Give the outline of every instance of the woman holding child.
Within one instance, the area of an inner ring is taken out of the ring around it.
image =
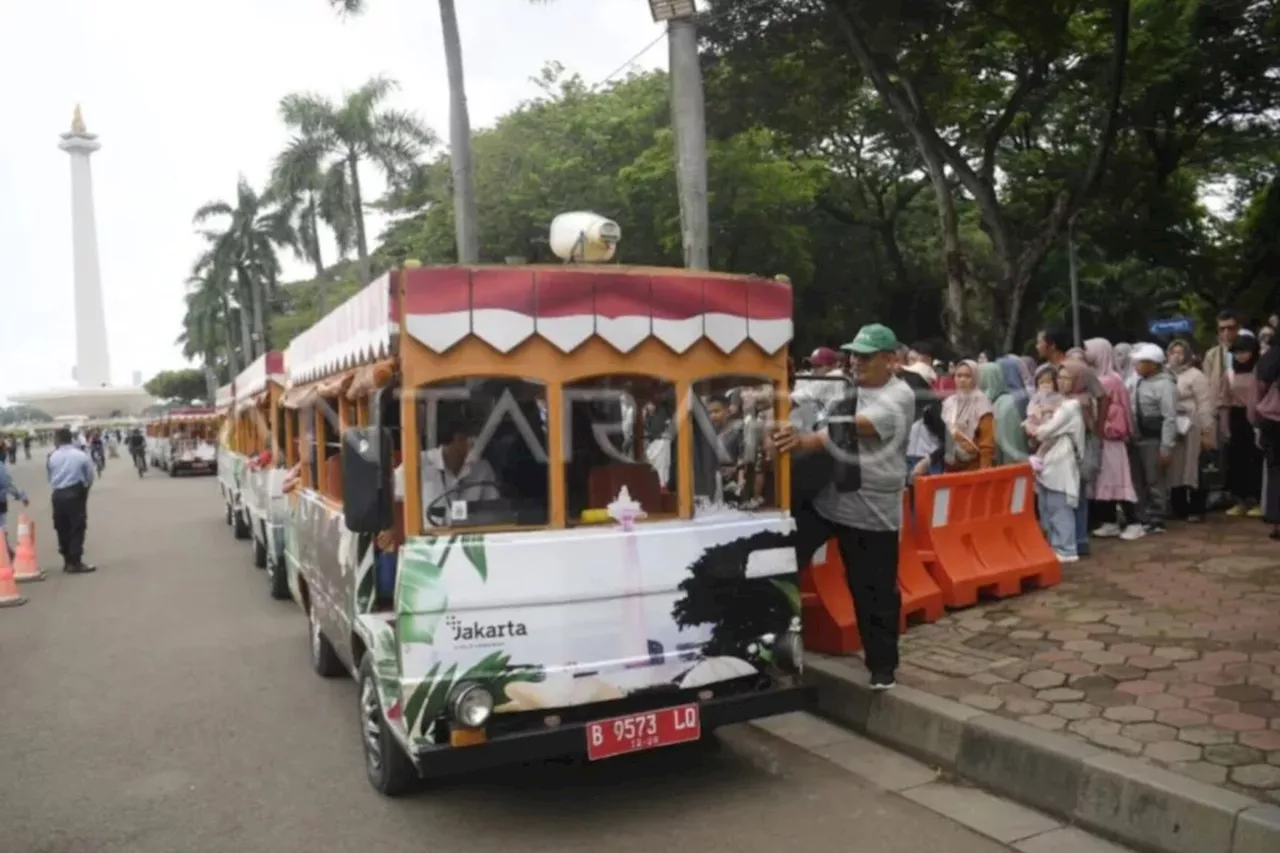
[[[1085,441],[1086,403],[1089,399],[1085,386],[1086,365],[1076,359],[1066,359],[1057,368],[1046,364],[1036,374],[1037,390],[1029,403],[1025,430],[1035,448],[1031,461],[1037,480],[1037,494],[1042,526],[1046,538],[1061,562],[1068,563],[1078,561],[1076,508],[1085,497],[1081,485],[1080,460]]]

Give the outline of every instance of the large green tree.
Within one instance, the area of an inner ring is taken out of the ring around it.
[[[269,309],[279,277],[280,267],[276,248],[295,244],[297,239],[290,225],[288,209],[280,207],[270,193],[259,193],[242,175],[238,182],[234,201],[218,200],[205,203],[194,214],[194,223],[205,227],[204,233],[210,244],[208,250],[197,262],[195,273],[221,283],[234,281],[234,291],[240,310],[242,337],[248,328],[247,317],[252,316],[252,331],[242,343],[243,356],[250,361],[271,348],[269,329]]]
[[[200,369],[187,368],[185,369],[161,371],[145,383],[144,387],[152,396],[164,400],[189,405],[198,400],[203,400],[208,403],[212,402],[207,385],[205,372]]]
[[[373,165],[381,170],[389,185],[393,186],[408,179],[422,154],[437,142],[433,132],[413,113],[386,106],[385,101],[397,86],[393,81],[383,78],[374,78],[336,102],[313,93],[296,93],[285,96],[280,103],[280,115],[293,136],[289,144],[276,160],[276,173],[282,175],[326,175],[335,197],[349,199],[356,249],[364,280],[369,278],[369,249],[364,214],[367,199],[361,181],[361,165]]]

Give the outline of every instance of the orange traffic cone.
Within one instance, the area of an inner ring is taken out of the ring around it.
[[[25,604],[27,599],[20,594],[16,585],[14,572],[8,557],[7,539],[4,531],[0,529],[0,607],[7,607]]]
[[[34,524],[25,513],[19,515],[17,528],[19,540],[13,564],[14,575],[18,582],[31,582],[44,580],[47,575],[39,568],[36,550]]]

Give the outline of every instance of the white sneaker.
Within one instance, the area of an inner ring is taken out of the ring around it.
[[[1066,555],[1056,554],[1057,558],[1061,564],[1072,563],[1078,562],[1080,558],[1075,555]]]
[[[1132,541],[1143,538],[1147,533],[1145,527],[1139,524],[1129,524],[1120,534],[1120,538],[1126,541]]]
[[[1120,536],[1122,532],[1121,527],[1115,523],[1105,523],[1093,531],[1092,535],[1101,538],[1112,538]]]

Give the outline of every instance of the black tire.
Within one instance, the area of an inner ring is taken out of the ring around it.
[[[311,651],[312,665],[315,672],[323,678],[336,678],[344,673],[344,669],[329,640],[325,637],[321,628],[315,617],[313,608],[308,608],[309,630],[309,638]]]
[[[176,468],[171,466],[168,471],[170,478],[175,478],[178,476],[178,472]]]
[[[229,526],[233,526],[233,510],[230,503],[225,503],[225,523]]]
[[[279,562],[272,554],[267,553],[266,569],[269,585],[270,594],[273,599],[281,601],[290,599],[291,593],[288,583],[287,567]]]
[[[420,784],[418,773],[401,745],[390,731],[380,703],[372,654],[366,653],[359,667],[358,705],[362,748],[367,778],[374,789],[385,796],[398,797],[414,791]]]
[[[242,512],[236,511],[233,515],[233,534],[235,539],[240,540],[245,540],[250,538],[251,532],[248,524],[245,520]]]
[[[267,565],[267,550],[265,545],[255,536],[253,540],[253,564],[256,569],[265,569]]]

